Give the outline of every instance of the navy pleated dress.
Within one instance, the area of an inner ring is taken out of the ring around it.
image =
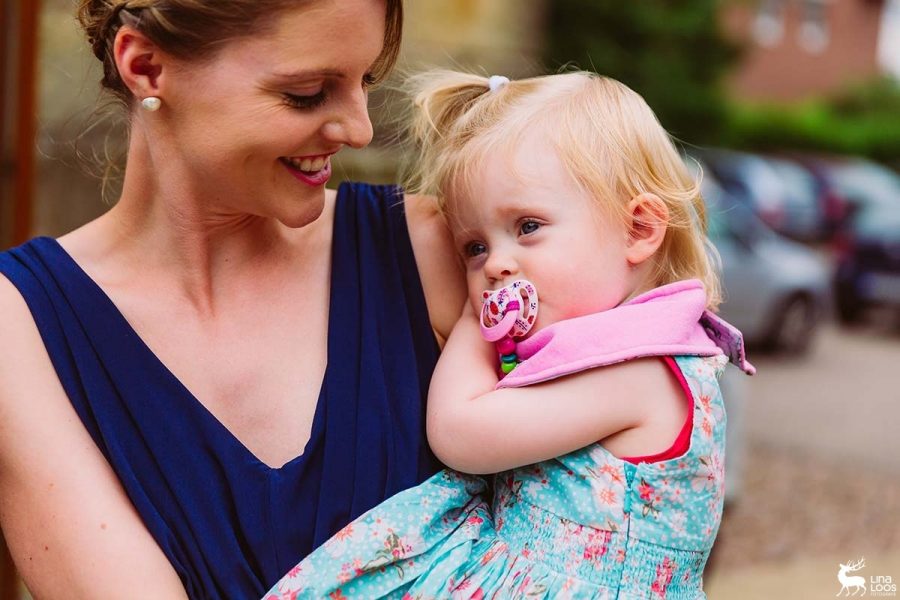
[[[108,460],[148,528],[176,570],[191,598],[257,599],[291,567],[348,522],[386,498],[427,478],[440,468],[427,447],[424,430],[424,400],[439,350],[432,332],[406,226],[401,194],[396,187],[343,183],[338,192],[334,228],[327,366],[305,453],[279,468],[269,468],[244,447],[183,385],[147,347],[110,300],[53,238],[39,238],[0,255],[0,272],[12,281],[28,304],[63,387],[87,430]]]

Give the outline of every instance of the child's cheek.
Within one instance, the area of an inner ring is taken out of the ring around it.
[[[482,307],[482,303],[479,296],[474,298],[470,299],[470,303],[475,315],[481,315]]]
[[[560,314],[559,319],[574,318],[608,310],[615,307],[619,302],[619,298],[614,290],[604,289],[600,286],[594,285],[580,285],[571,287],[567,294],[556,297],[564,303],[558,307]]]

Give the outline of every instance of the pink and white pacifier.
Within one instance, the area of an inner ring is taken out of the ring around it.
[[[482,336],[486,341],[495,342],[500,356],[501,371],[506,374],[512,371],[518,363],[515,338],[520,338],[526,335],[533,326],[537,318],[539,301],[535,286],[527,280],[517,280],[508,286],[495,290],[487,290],[483,292],[483,303],[480,322]]]

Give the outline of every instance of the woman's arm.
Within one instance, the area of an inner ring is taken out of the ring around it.
[[[475,313],[467,306],[445,347],[436,369],[429,393],[427,423],[429,443],[438,458],[455,469],[471,473],[494,473],[566,454],[619,432],[642,426],[663,403],[684,403],[683,396],[662,361],[652,359],[631,361],[607,367],[595,368],[545,383],[519,388],[493,389],[498,381],[494,349],[482,339]]]
[[[411,242],[420,276],[433,329],[441,342],[446,340],[458,319],[466,297],[465,274],[453,245],[452,237],[444,219],[438,210],[435,198],[421,195],[408,195],[405,199],[405,207]]]
[[[83,426],[61,386],[25,302],[11,283],[0,275],[0,524],[19,572],[35,598],[48,599],[187,598],[177,574],[143,524],[113,472]]]

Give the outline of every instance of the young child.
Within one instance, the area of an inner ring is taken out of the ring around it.
[[[434,71],[416,78],[418,117],[413,131],[423,153],[416,189],[438,195],[466,267],[470,302],[442,352],[429,392],[428,435],[434,452],[449,468],[423,484],[395,496],[357,519],[288,573],[265,598],[704,598],[701,575],[721,521],[725,416],[717,379],[729,358],[750,374],[739,333],[709,312],[719,301],[719,286],[708,254],[703,203],[673,144],[641,97],[620,83],[585,72],[514,81]],[[491,495],[483,478],[466,474],[496,474]]]

